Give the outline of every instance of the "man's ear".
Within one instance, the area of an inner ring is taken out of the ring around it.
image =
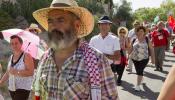
[[[80,20],[75,20],[74,22],[74,26],[77,33],[78,35],[79,33],[81,22]]]

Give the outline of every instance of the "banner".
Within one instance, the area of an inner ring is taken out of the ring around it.
[[[154,23],[156,24],[160,19],[159,15],[158,17],[157,15],[154,19]]]

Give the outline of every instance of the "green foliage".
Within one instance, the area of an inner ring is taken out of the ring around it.
[[[14,18],[15,18],[20,15],[26,18],[29,22],[33,22],[34,20],[33,15],[32,17],[32,13],[36,10],[41,8],[48,7],[50,4],[52,0],[15,0],[18,2],[15,4],[13,4],[9,2],[4,2],[3,0],[1,8],[2,9],[12,16]]]
[[[141,8],[135,11],[134,14],[134,18],[140,20],[140,21],[144,21],[153,22],[155,17],[158,15],[159,15],[160,19],[161,20],[166,21],[168,16],[168,13],[171,12],[172,12],[172,13],[175,17],[175,9],[174,5],[175,7],[175,2],[172,0],[167,0],[163,2],[162,3],[160,7],[161,8]]]
[[[9,16],[13,16],[11,17],[16,18],[17,15],[20,15],[20,6],[19,8],[18,4],[12,4],[11,2],[7,1],[3,1],[1,5],[1,9],[7,13],[11,15]]]
[[[118,20],[118,22],[122,21],[126,21],[126,27],[130,28],[132,25],[132,19],[133,21],[132,12],[131,3],[129,2],[126,1],[128,0],[121,0],[122,4],[119,6],[115,6],[114,10],[115,9],[114,15],[113,13],[113,20]],[[118,25],[118,23],[115,24]]]
[[[75,0],[77,1],[79,6],[87,8],[91,13],[95,15],[96,14],[103,14],[104,12],[104,10],[101,3],[100,3],[95,0]]]
[[[141,8],[137,10],[136,10],[134,14],[134,18],[138,20],[143,21],[153,22],[155,17],[158,15],[163,15],[160,13],[163,13],[161,9],[159,8]]]
[[[168,0],[164,1],[161,5],[161,7],[164,11],[167,16],[169,12],[170,13],[171,12],[174,17],[175,15],[175,1],[173,0]]]
[[[2,30],[10,28],[14,26],[13,20],[9,14],[0,9],[0,30]]]
[[[33,15],[32,17],[32,13],[36,10],[41,8],[48,7],[50,4],[52,0],[17,0],[18,4],[19,8],[20,6],[21,15],[25,17],[29,22],[33,22],[34,20]]]

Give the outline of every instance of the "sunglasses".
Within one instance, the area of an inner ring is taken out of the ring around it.
[[[37,30],[35,29],[31,29],[28,31],[33,32],[37,32]]]
[[[125,34],[127,33],[123,31],[122,31],[118,33]]]

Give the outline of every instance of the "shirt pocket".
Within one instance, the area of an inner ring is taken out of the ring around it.
[[[78,99],[76,98],[83,100],[89,100],[89,96],[90,98],[89,93],[90,89],[89,88],[88,82],[83,82],[81,79],[73,77],[70,77],[66,79],[67,86],[66,87],[68,88],[65,88],[64,93],[66,95],[67,99],[71,100],[70,99],[70,98],[74,99]]]

